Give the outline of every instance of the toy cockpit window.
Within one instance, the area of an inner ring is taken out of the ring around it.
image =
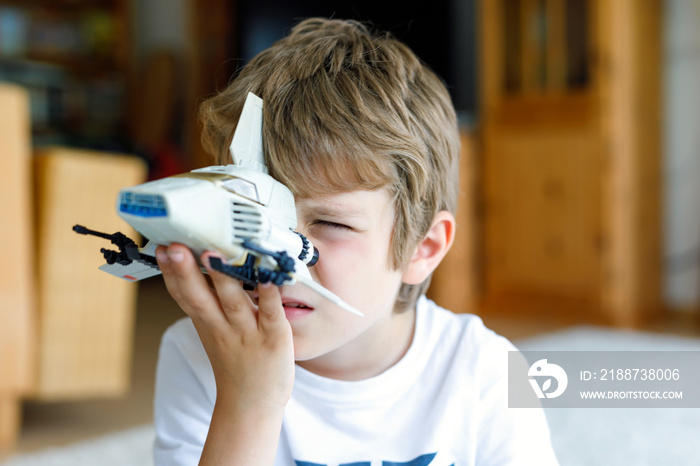
[[[222,182],[222,186],[229,191],[239,195],[255,202],[261,204],[255,184],[243,179],[237,178],[231,178],[233,179],[226,180]]]

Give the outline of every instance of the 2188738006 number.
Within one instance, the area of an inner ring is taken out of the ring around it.
[[[680,373],[679,369],[649,369],[645,368],[623,369],[603,369],[600,371],[601,375],[600,380],[623,381],[621,380],[662,381],[676,381],[680,379]]]

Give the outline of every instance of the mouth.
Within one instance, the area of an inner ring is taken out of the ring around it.
[[[287,303],[283,303],[283,307],[287,308],[287,307],[291,308],[304,309],[312,310],[313,309],[309,307],[302,303],[294,302],[291,302]]]
[[[288,301],[283,300],[283,306],[286,316],[288,320],[295,320],[307,316],[314,311],[314,308],[309,306],[304,303],[290,300]]]
[[[288,320],[296,320],[309,315],[315,310],[315,308],[304,302],[291,297],[286,297],[282,296],[282,305]],[[250,295],[255,305],[259,305],[259,298],[257,292]]]

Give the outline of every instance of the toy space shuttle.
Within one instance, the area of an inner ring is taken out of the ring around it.
[[[108,234],[94,231],[78,225],[73,228],[77,233],[98,236],[110,240],[120,251],[101,249],[107,263],[99,269],[129,281],[136,281],[160,274],[154,255],[157,246],[180,243],[190,248],[197,258],[207,250],[219,251],[227,260],[211,259],[212,268],[241,281],[248,289],[256,286],[259,281],[269,281],[279,286],[298,282],[310,288],[342,308],[357,315],[364,315],[313,280],[307,269],[319,260],[319,252],[306,237],[295,231],[297,221],[293,194],[286,186],[269,176],[263,153],[262,132],[263,100],[249,92],[230,146],[233,165],[212,166],[127,188],[118,192],[117,214],[150,241],[142,249],[122,233]]]

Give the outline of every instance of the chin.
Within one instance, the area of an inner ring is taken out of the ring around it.
[[[316,352],[311,350],[307,348],[299,348],[295,344],[294,353],[294,360],[297,362],[302,362],[311,360],[316,358],[320,356],[325,353],[320,352]]]
[[[296,362],[302,362],[312,360],[322,356],[332,351],[332,348],[326,347],[319,347],[318,341],[303,341],[303,339],[294,338],[294,358]]]

